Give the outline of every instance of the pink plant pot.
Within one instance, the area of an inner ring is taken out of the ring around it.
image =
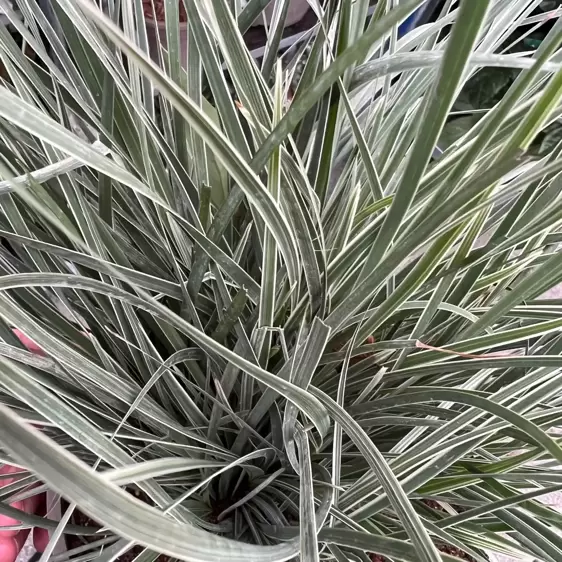
[[[35,528],[30,530],[18,530],[0,531],[0,562],[12,562],[19,559],[22,549],[26,550],[34,547],[40,554],[44,551],[50,539],[50,535],[47,530],[40,528]],[[59,495],[48,491],[11,504],[14,507],[28,513],[35,514],[44,512],[46,517],[56,520],[60,520],[60,500]],[[13,333],[28,350],[34,354],[41,356],[46,355],[42,348],[17,328],[12,328]],[[16,466],[0,464],[0,474],[4,476],[0,481],[0,488],[13,483],[9,475],[20,471]],[[0,514],[0,526],[18,525],[21,521]],[[67,549],[63,537],[58,542],[53,552],[54,554],[63,552]]]

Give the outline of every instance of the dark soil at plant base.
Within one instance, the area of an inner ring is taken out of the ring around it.
[[[69,550],[80,547],[89,542],[93,542],[100,537],[94,536],[84,536],[68,535],[66,538],[66,543]],[[472,556],[451,545],[442,544],[438,546],[439,551],[451,555],[468,562],[476,562]],[[72,517],[72,522],[78,525],[100,527],[94,521],[76,509]],[[117,559],[121,562],[132,562],[135,558],[145,548],[137,545],[122,555]],[[371,554],[370,558],[372,562],[390,562],[389,558],[376,554]],[[169,562],[170,558],[168,556],[160,555],[155,562]],[[63,509],[67,506],[63,505]]]
[[[436,545],[441,552],[460,558],[462,560],[466,560],[469,562],[475,562],[475,559],[470,555],[451,545],[445,544]],[[441,505],[436,501],[429,499],[423,499],[422,502],[424,504],[428,507],[437,511],[443,512],[445,511]],[[459,512],[466,511],[464,507],[456,505],[453,507]],[[382,559],[375,562],[386,562],[386,560]]]
[[[89,542],[93,542],[99,538],[95,535],[84,536],[66,535],[66,542],[68,550],[80,547]],[[451,555],[468,562],[476,562],[472,556],[451,545],[442,544],[438,546],[439,551]],[[75,510],[72,519],[72,523],[82,526],[91,526],[97,527],[101,526],[78,510]],[[145,548],[137,545],[122,555],[117,559],[121,562],[132,562],[135,558]],[[389,558],[376,554],[371,554],[370,558],[372,562],[390,562]],[[164,555],[160,555],[155,562],[169,562],[170,558]],[[63,510],[68,506],[63,505]]]
[[[476,562],[474,558],[470,555],[451,545],[443,544],[437,546],[439,551],[449,555],[457,557],[461,560],[465,560],[468,562]],[[370,558],[372,562],[391,562],[388,558],[378,554],[371,554]]]
[[[438,545],[439,551],[469,562],[476,562],[476,560],[470,555],[451,545],[447,545]]]
[[[94,535],[86,535],[82,536],[72,535],[66,535],[66,543],[68,550],[80,547],[88,543],[98,540],[100,536]],[[439,551],[469,562],[476,562],[472,556],[449,544],[438,544],[437,547]],[[90,526],[98,528],[101,526],[77,509],[73,513],[71,520],[73,524],[89,527]],[[141,545],[136,545],[117,559],[119,562],[131,562],[145,549]],[[370,558],[372,562],[391,562],[388,558],[378,554],[370,554]],[[422,500],[429,507],[442,509],[438,503],[431,500]],[[155,562],[169,562],[170,558],[164,555],[160,555]],[[135,490],[128,490],[138,498],[142,494]],[[63,512],[68,507],[68,503],[63,500],[62,506]]]

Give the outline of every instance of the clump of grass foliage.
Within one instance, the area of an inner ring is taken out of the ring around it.
[[[436,562],[458,560],[450,551],[484,562],[490,550],[552,562],[562,561],[561,515],[540,502],[540,495],[561,489],[562,452],[555,429],[562,418],[562,303],[540,297],[562,279],[561,143],[539,157],[527,155],[534,138],[562,115],[561,20],[556,22],[536,51],[502,55],[501,45],[530,18],[538,0],[447,0],[438,19],[398,39],[397,27],[423,0],[381,1],[365,27],[368,1],[310,0],[320,21],[307,49],[300,49],[286,66],[275,60],[286,1],[279,0],[263,60],[255,63],[241,37],[267,1],[251,0],[240,14],[229,0],[184,0],[189,19],[187,71],[181,68],[177,0],[166,2],[168,51],[160,50],[162,70],[150,61],[140,0],[108,0],[103,11],[89,0],[53,0],[47,19],[33,0],[16,0],[20,16],[3,0],[0,5],[31,49],[21,50],[6,29],[0,27],[0,57],[5,68],[0,95],[0,318],[0,441],[2,462],[20,465],[22,478],[1,490],[0,512],[14,515],[8,504],[49,488],[69,501],[60,523],[20,514],[22,524],[43,525],[54,530],[46,561],[58,536],[89,532],[72,515],[77,508],[93,522],[95,535],[83,546],[56,559],[113,561],[136,545],[137,561],[155,560],[159,555],[200,562],[370,561]],[[485,66],[521,70],[501,100],[438,157],[436,147],[462,85]],[[16,327],[45,352],[33,355],[12,335]]]

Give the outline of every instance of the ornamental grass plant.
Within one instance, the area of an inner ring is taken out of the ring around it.
[[[309,0],[319,22],[303,42],[281,55],[278,50],[288,0],[277,0],[262,59],[252,59],[242,36],[268,2],[252,0],[242,9],[231,0],[181,0],[188,20],[187,45],[180,45],[178,0],[165,2],[167,46],[151,61],[141,0],[53,0],[47,13],[40,11],[36,0],[0,1],[25,48],[0,26],[0,59],[3,65],[0,99],[0,461],[18,468],[16,481],[0,489],[0,514],[16,516],[23,526],[48,527],[52,538],[40,561],[184,560],[197,562],[366,561],[442,562],[489,560],[490,551],[545,562],[562,561],[562,516],[540,497],[562,489],[560,428],[562,417],[562,303],[542,296],[562,281],[562,144],[553,143],[538,156],[528,147],[562,115],[562,24],[557,7],[535,16],[540,0],[444,0],[435,20],[399,37],[398,27],[424,0],[379,1],[373,13],[367,0]],[[460,138],[440,149],[442,130],[456,117],[453,108],[466,83],[486,68],[515,68],[517,75],[498,102],[484,110]],[[49,490],[64,498],[61,522],[16,511],[9,505]],[[548,19],[552,27],[535,49],[503,53],[512,34]],[[53,558],[52,549],[62,535],[70,550]],[[35,352],[23,346],[14,329],[34,342]],[[182,47],[188,49],[185,69],[179,64]]]

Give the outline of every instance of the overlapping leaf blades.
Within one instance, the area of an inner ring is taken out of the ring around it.
[[[561,255],[560,144],[537,159],[524,153],[532,137],[560,117],[560,23],[553,24],[538,52],[506,57],[501,51],[515,31],[537,21],[533,0],[444,2],[438,20],[397,39],[396,27],[421,1],[381,2],[364,27],[369,2],[310,2],[319,20],[308,48],[286,63],[253,62],[240,35],[267,2],[253,0],[241,13],[231,12],[237,2],[189,0],[187,33],[178,33],[176,0],[166,2],[166,30],[150,51],[161,67],[150,61],[141,0],[107,1],[105,16],[93,3],[55,0],[46,18],[34,0],[17,0],[18,13],[2,0],[0,5],[34,51],[22,51],[9,33],[0,29],[0,58],[4,67],[0,113],[0,271],[0,401],[2,461],[19,463],[29,476],[0,489],[0,513],[17,514],[9,503],[52,487],[108,531],[96,541],[56,558],[112,560],[136,543],[146,547],[137,560],[153,560],[161,553],[187,560],[366,560],[372,553],[407,562],[453,560],[452,547],[481,562],[491,550],[555,562],[562,556],[561,515],[540,502],[541,495],[559,490],[562,342],[560,335],[562,301],[544,299],[543,293],[562,281]],[[460,89],[483,67],[508,66],[524,70],[502,99],[436,159],[441,132]],[[13,334],[17,327],[44,349],[45,356],[32,355]],[[177,50],[189,46],[187,73],[177,64]],[[56,523],[21,513],[22,521],[53,528]],[[83,533],[83,527],[60,524],[58,532]],[[291,73],[296,66],[305,67],[296,89]],[[267,45],[278,43],[279,22]],[[283,14],[288,1],[278,0],[276,13]],[[141,502],[115,487],[140,494]]]

